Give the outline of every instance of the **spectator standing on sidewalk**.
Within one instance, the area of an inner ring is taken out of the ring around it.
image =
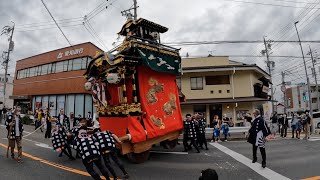
[[[45,134],[45,138],[51,138],[51,135],[52,125],[50,112],[48,107],[44,113],[45,120],[46,122],[45,121],[46,125],[46,129],[45,127],[46,131]]]
[[[14,151],[15,147],[15,143],[16,145],[17,143],[18,155],[17,161],[19,162],[23,161],[21,160],[22,156],[22,142],[21,144],[23,130],[23,126],[20,115],[21,109],[20,107],[17,107],[14,111],[12,118],[8,119],[7,123],[8,125],[7,130],[8,128],[8,132],[9,146],[11,150],[11,158],[14,159],[15,159]]]
[[[298,114],[296,113],[294,113],[292,119],[291,125],[292,133],[292,138],[296,138],[294,137],[297,130],[298,116]]]
[[[271,118],[271,132],[273,136],[274,137],[275,137],[278,130],[278,117],[277,112],[274,112],[273,116]]]
[[[303,125],[302,118],[300,117],[298,117],[298,121],[296,125],[296,138],[299,139],[300,139],[301,130],[303,129]]]
[[[285,138],[287,135],[288,122],[288,118],[287,118],[286,114],[284,114],[281,121],[282,124],[281,125],[282,129],[281,127],[281,137]]]
[[[311,117],[308,110],[307,112],[306,110],[305,125],[305,139],[309,139],[310,137],[310,131]]]
[[[220,120],[218,115],[214,115],[214,118],[212,123],[213,125],[213,134],[211,143],[212,142],[220,142],[220,134],[221,124],[222,124],[221,120]]]

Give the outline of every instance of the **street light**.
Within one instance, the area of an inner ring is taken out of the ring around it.
[[[307,68],[305,59],[303,50],[299,34],[298,30],[296,25],[300,22],[298,21],[297,21],[294,23],[298,38],[300,47],[301,49],[302,56],[304,64],[305,72],[307,80],[308,87],[308,91],[309,97],[308,96],[309,101],[310,115],[312,116],[313,113],[312,108],[311,93],[310,83],[309,78],[307,72]],[[314,134],[315,130],[315,123],[313,123],[312,127],[312,131]]]

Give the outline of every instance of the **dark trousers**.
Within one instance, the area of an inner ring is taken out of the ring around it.
[[[293,125],[291,126],[292,130],[292,138],[294,138],[295,130],[295,125]]]
[[[118,157],[117,156],[116,151],[111,151],[111,152],[103,154],[103,157],[102,155],[105,164],[107,168],[115,179],[117,176],[114,170],[111,165],[110,158],[111,157],[112,159],[119,168],[120,168],[124,175],[128,174],[127,173],[123,165],[120,161]]]
[[[192,145],[193,145],[198,152],[200,152],[198,146],[197,146],[195,138],[191,138],[184,136],[183,143],[185,152],[186,151],[188,150],[188,141],[190,140]]]
[[[287,127],[288,129],[287,125],[282,125],[281,132],[281,137],[286,137],[287,135]]]
[[[45,138],[51,138],[51,132],[52,126],[51,122],[47,122],[46,125],[47,123],[47,128],[45,134]]]
[[[65,147],[61,152],[59,156],[62,156],[62,153],[66,154],[70,159],[73,159],[71,148],[69,144],[66,144]]]
[[[90,161],[92,162],[87,162],[86,160],[82,160],[83,163],[88,173],[96,180],[101,180],[100,175],[94,170],[93,165],[94,164],[96,165],[104,177],[108,180],[110,180],[108,172],[104,166],[102,164],[101,159],[97,159],[99,160]]]
[[[198,142],[201,148],[202,148],[203,144],[205,145],[205,146],[207,150],[207,143],[206,139],[205,134],[199,134],[198,138]]]
[[[261,147],[259,147],[261,153],[262,159],[262,164],[265,164],[266,162],[266,153],[265,148]],[[257,160],[257,148],[259,148],[255,145],[252,146],[253,150],[253,160]]]

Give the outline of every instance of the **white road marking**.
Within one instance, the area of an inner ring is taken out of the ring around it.
[[[149,151],[152,153],[166,154],[174,154],[185,155],[189,153],[187,152],[172,152],[158,151]]]
[[[231,150],[228,148],[218,143],[208,143],[211,145],[230,156],[236,160],[247,166],[262,176],[268,179],[275,180],[290,180],[290,179],[268,168],[263,169],[259,163],[252,163],[251,160],[244,156],[243,155]]]
[[[40,147],[49,149],[53,149],[54,148],[48,145],[49,144],[40,143],[36,143],[35,145]]]

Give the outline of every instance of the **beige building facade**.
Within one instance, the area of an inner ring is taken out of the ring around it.
[[[262,109],[262,104],[269,100],[268,94],[269,86],[268,82],[271,77],[266,72],[257,66],[245,64],[229,60],[229,57],[225,56],[220,57],[188,58],[182,60],[182,76],[177,79],[177,83],[180,90],[184,97],[184,99],[181,103],[182,112],[184,116],[189,113],[192,114],[198,112],[206,113],[205,114],[208,126],[210,125],[214,115],[218,115],[221,119],[223,114],[225,114],[234,121],[236,126],[241,126],[243,121],[242,116],[247,112],[251,113],[256,108]]]

